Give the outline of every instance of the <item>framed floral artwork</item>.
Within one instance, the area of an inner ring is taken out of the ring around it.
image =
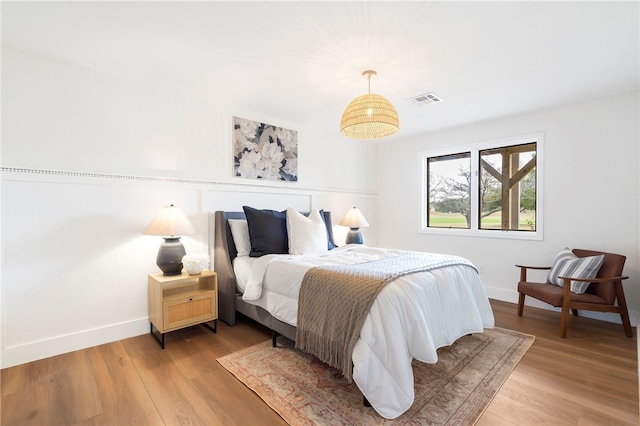
[[[234,164],[234,175],[243,178],[285,181],[298,181],[298,169],[297,165],[298,153],[297,131],[287,129],[238,117],[233,117],[233,142]]]

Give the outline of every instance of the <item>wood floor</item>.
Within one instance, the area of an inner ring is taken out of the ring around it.
[[[270,338],[269,331],[246,319],[232,328],[219,321],[217,335],[200,325],[166,335],[165,351],[148,335],[140,336],[1,370],[1,399],[0,425],[183,425],[285,425],[284,421],[255,395],[216,362],[217,358]],[[639,410],[636,337],[627,339],[620,325],[581,318],[571,318],[568,339],[558,337],[559,314],[526,306],[523,317],[517,317],[515,304],[492,301],[497,326],[535,335],[537,340],[515,369],[479,421],[477,425],[639,425]]]

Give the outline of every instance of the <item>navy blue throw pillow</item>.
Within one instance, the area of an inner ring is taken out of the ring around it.
[[[286,225],[286,211],[281,212],[265,209],[261,210],[246,206],[243,207],[247,221],[251,246],[250,257],[260,257],[267,254],[288,254],[288,237]]]

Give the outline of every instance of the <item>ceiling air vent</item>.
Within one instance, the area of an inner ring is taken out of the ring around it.
[[[411,99],[415,104],[422,105],[432,104],[442,102],[442,99],[432,92],[420,95],[411,98]]]

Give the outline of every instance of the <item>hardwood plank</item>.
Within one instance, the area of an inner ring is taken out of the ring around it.
[[[97,390],[95,379],[86,351],[76,351],[27,364],[18,370],[24,380],[17,379],[12,372],[7,373],[12,382],[10,388],[2,398],[5,409],[2,414],[2,425],[11,425],[72,424],[97,415],[102,412],[101,400]],[[22,386],[16,387],[21,382]]]
[[[506,419],[504,419],[493,413],[487,410],[483,413],[481,417],[476,424],[482,426],[519,426],[519,425]]]
[[[540,410],[536,407],[529,404],[529,401],[522,401],[518,399],[513,399],[503,392],[499,392],[487,409],[476,424],[479,426],[493,426],[492,419],[495,417],[508,424],[523,425],[534,425],[547,424],[557,426],[564,426],[577,425],[576,417],[573,410],[568,410],[558,411],[558,406],[550,400],[551,405],[545,410]],[[492,417],[485,418],[488,415]]]
[[[167,351],[177,368],[179,368],[183,376],[189,380],[193,379],[209,372],[217,363],[216,359],[220,356],[219,344],[215,344],[221,339],[210,331],[208,334],[203,332],[196,327],[176,332],[176,337],[180,336],[182,341],[178,344],[170,344],[170,347],[165,340],[165,351]]]
[[[120,341],[125,349],[129,358],[133,359],[137,357],[146,355],[150,353],[162,350],[156,340],[149,334],[144,334],[142,335],[126,339]],[[171,334],[166,335],[170,336]]]
[[[216,425],[223,424],[221,420],[210,407],[207,402],[197,391],[190,381],[183,374],[171,357],[172,348],[165,345],[165,350],[161,352],[155,352],[145,356],[132,359],[137,372],[154,402],[163,422],[169,425],[180,424]]]
[[[194,385],[198,391],[210,404],[212,408],[222,420],[222,425],[288,425],[285,421],[253,392],[219,364],[218,367],[207,374],[194,380]]]
[[[198,326],[167,334],[163,351],[149,334],[1,370],[2,385],[0,421],[1,425],[61,424],[76,425],[167,424],[243,425],[247,424],[284,425],[284,421],[255,394],[219,365],[217,358],[269,339],[271,331],[243,317],[232,328],[218,321],[218,334]],[[516,304],[491,300],[497,326],[535,335],[537,340],[517,366],[479,420],[477,425],[535,425],[539,424],[570,425],[594,424],[639,425],[638,400],[637,338],[625,338],[621,325],[584,318],[571,318],[568,338],[559,338],[559,313],[525,306],[523,318],[516,315]]]
[[[127,424],[146,425],[157,425],[162,423],[162,419],[158,413],[155,406],[125,349],[120,341],[87,349],[91,361],[104,411],[101,419],[95,419],[110,425],[123,425]]]
[[[107,423],[104,418],[105,417],[101,414],[81,421],[73,424],[73,426],[113,426],[113,424],[111,423]]]
[[[29,386],[22,390],[3,395],[2,399],[2,403],[5,408],[2,414],[1,424],[6,426],[13,425],[37,425],[52,424],[55,417],[52,413],[54,409],[52,399],[50,396],[51,390],[51,386],[44,384],[38,384]]]

